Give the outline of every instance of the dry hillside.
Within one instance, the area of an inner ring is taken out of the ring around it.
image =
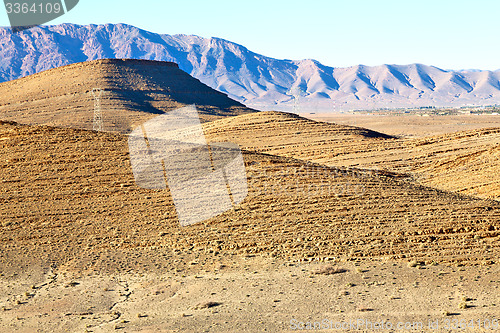
[[[100,257],[112,252],[135,251],[143,255],[154,248],[156,252],[167,254],[176,250],[221,253],[264,253],[284,258],[320,257],[324,256],[414,258],[472,262],[491,260],[498,256],[499,203],[461,196],[416,185],[394,177],[367,171],[325,167],[293,159],[248,152],[244,153],[250,193],[242,205],[205,223],[182,228],[178,224],[169,191],[144,190],[135,185],[129,162],[126,135],[3,123],[0,130],[1,179],[0,206],[2,226],[2,265],[16,269],[33,260],[56,266],[71,266],[88,269],[122,269],[136,265],[135,261],[121,262]],[[160,255],[146,264],[154,268],[167,264]]]
[[[0,313],[0,332],[107,332],[119,330],[130,332],[224,332],[291,331],[290,319],[371,320],[409,321],[434,319],[492,320],[498,312],[498,259],[500,255],[500,212],[497,158],[500,129],[484,129],[413,139],[398,138],[358,127],[318,122],[281,112],[255,112],[197,82],[170,63],[137,61],[105,60],[67,66],[0,85]],[[242,146],[249,193],[243,202],[222,214],[198,224],[180,227],[170,190],[147,190],[136,185],[130,162],[127,133],[136,125],[179,106],[197,103],[208,142],[230,141]],[[96,85],[103,89],[102,107],[104,131],[91,131],[94,102],[90,92]]]
[[[178,68],[175,63],[142,60],[104,59],[64,66],[0,84],[0,119],[28,124],[93,129],[94,102],[93,89],[102,89],[102,95],[100,99],[104,127],[103,131],[114,131],[126,133],[144,121],[170,110],[191,104],[196,104],[202,121],[206,121],[255,111],[229,98],[224,94],[212,89]]]
[[[224,119],[204,124],[206,135],[213,141],[228,141],[237,143],[246,149],[271,154],[296,158],[329,166],[362,168],[399,174],[404,177],[409,177],[420,184],[463,194],[495,199],[500,199],[500,181],[498,148],[500,143],[500,128],[494,128],[464,131],[415,139],[397,138],[358,127],[313,121],[296,115],[278,112],[261,112],[259,113]]]

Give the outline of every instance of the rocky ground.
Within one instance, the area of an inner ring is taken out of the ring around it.
[[[498,299],[500,283],[498,265],[470,267],[433,263],[429,264],[381,259],[313,261],[289,261],[258,255],[198,255],[188,252],[172,255],[165,261],[169,268],[146,272],[139,266],[133,271],[109,274],[56,269],[52,270],[32,270],[27,274],[2,276],[0,305],[2,313],[0,327],[6,332],[198,332],[290,332],[321,324],[324,329],[345,326],[341,331],[366,332],[381,331],[493,332],[499,311]],[[177,267],[175,262],[186,262],[190,265]],[[127,257],[136,258],[131,251]],[[396,331],[397,325],[406,329]]]
[[[263,113],[212,122],[204,126],[210,141],[234,141],[243,147],[249,190],[246,201],[222,215],[189,227],[179,227],[172,199],[168,191],[142,189],[135,184],[128,156],[127,137],[122,134],[0,123],[0,288],[1,324],[4,331],[39,332],[99,332],[121,330],[127,332],[209,331],[218,332],[293,331],[291,321],[346,320],[425,322],[439,320],[439,331],[446,331],[446,320],[475,320],[477,326],[466,328],[472,332],[482,331],[484,320],[498,319],[500,293],[498,289],[500,215],[498,202],[489,198],[431,187],[419,180],[415,159],[396,156],[402,145],[414,144],[381,133],[344,126],[321,124],[276,113]],[[489,145],[486,137],[494,141],[496,131],[486,131],[477,136],[457,135],[457,140],[478,140],[475,148]],[[443,146],[443,139],[429,139],[429,147]],[[393,156],[382,169],[383,156]],[[458,155],[464,151],[454,148]]]

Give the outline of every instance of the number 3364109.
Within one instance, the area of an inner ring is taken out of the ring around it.
[[[38,3],[33,4],[23,3],[6,3],[5,6],[6,6],[7,14],[11,14],[12,13],[16,14],[41,13],[45,13],[49,14],[53,13],[57,14],[62,11],[61,4],[59,3]]]

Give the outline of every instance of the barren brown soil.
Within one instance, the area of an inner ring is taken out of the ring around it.
[[[386,115],[366,114],[354,114],[350,113],[338,114],[315,114],[305,113],[301,116],[315,120],[344,125],[357,126],[392,135],[401,137],[414,138],[453,133],[463,131],[476,130],[485,128],[500,127],[500,116],[496,115],[471,115],[467,114],[453,115],[431,115],[426,116],[411,114]]]
[[[411,177],[415,183],[468,195],[494,199],[500,199],[500,175],[497,171],[500,163],[498,156],[498,148],[500,144],[500,128],[490,128],[457,132],[413,139],[399,138],[352,126],[318,122],[293,115],[277,112],[263,112],[233,118],[221,119],[204,125],[207,135],[215,140],[236,142],[246,149],[259,152],[291,157],[314,162],[329,166],[352,167],[389,172],[396,172],[402,176]]]
[[[315,313],[322,318],[377,318],[385,312],[391,318],[423,318],[417,308],[426,302],[436,302],[436,310],[430,313],[443,318],[443,309],[454,308],[461,297],[474,297],[482,308],[479,312],[468,312],[466,317],[493,316],[497,311],[497,260],[499,253],[499,203],[459,195],[413,184],[404,178],[382,172],[328,167],[289,158],[245,152],[249,190],[249,197],[235,209],[203,223],[183,228],[178,225],[169,191],[144,190],[135,185],[129,164],[126,135],[3,123],[0,129],[2,163],[0,209],[2,215],[1,268],[5,291],[2,297],[7,327],[28,331],[36,326],[48,331],[89,329],[97,332],[129,327],[131,331],[161,328],[165,331],[223,331],[288,330],[291,318],[309,318]],[[410,302],[399,313],[397,301],[386,298],[398,292],[381,270],[392,263],[398,288],[418,288],[419,282],[428,292],[434,287],[431,278],[451,265],[483,267],[491,288],[486,294],[481,292],[488,284],[475,285],[477,268],[447,277],[443,283],[450,287],[434,298],[422,298],[418,290],[411,290]],[[360,260],[362,266],[374,261],[374,278],[339,273],[342,279],[332,284],[329,278],[311,279],[307,273],[292,267],[308,267],[303,259],[335,262],[357,272],[349,262]],[[247,291],[260,285],[276,285],[267,290],[274,300],[262,296],[252,302],[244,298],[239,308],[234,302],[244,296],[235,290],[236,281],[247,281],[241,287]],[[338,296],[351,283],[355,285],[388,285],[376,291],[351,290],[337,303],[319,301],[321,287]],[[226,305],[215,309],[225,320],[216,319],[214,312],[194,309],[206,298]],[[267,268],[258,260],[249,266],[240,262],[246,255],[275,263]],[[432,269],[418,279],[411,275],[416,268],[406,267],[413,260],[416,266]],[[298,299],[306,291],[314,299],[309,307]],[[163,293],[162,301],[172,305],[155,309],[153,305]],[[271,304],[283,309],[273,317],[262,317],[264,312],[277,310]],[[153,321],[140,320],[140,310]],[[318,304],[319,313],[309,311],[313,304]],[[358,312],[361,305],[375,312]],[[247,268],[256,271],[255,275],[246,275]],[[189,294],[179,299],[179,289]],[[233,268],[220,276],[223,267]],[[317,282],[319,286],[310,288],[304,286]],[[234,315],[242,321],[228,321]],[[345,297],[357,293],[349,302]],[[132,289],[137,300],[129,297]],[[348,313],[332,314],[342,309]],[[262,318],[257,323],[250,318]]]
[[[104,61],[76,64],[0,85],[0,118],[32,124],[0,121],[0,332],[294,332],[294,322],[347,321],[421,323],[408,331],[454,332],[453,321],[469,323],[462,332],[493,332],[493,320],[499,320],[500,186],[498,167],[500,128],[489,126],[413,138],[395,136],[351,125],[318,122],[282,112],[255,112],[193,80],[171,64],[135,61]],[[169,190],[146,190],[136,185],[131,168],[126,134],[136,125],[176,107],[197,102],[206,136],[210,142],[230,141],[242,146],[249,191],[247,198],[231,210],[202,223],[181,228]],[[104,87],[103,111],[105,132],[85,130],[92,127],[93,102],[89,91],[96,86]],[[382,331],[366,325],[344,331]],[[59,128],[34,124],[47,124],[77,128]],[[40,87],[51,89],[45,96]],[[428,327],[437,320],[439,328]],[[65,84],[71,93],[63,94]]]
[[[102,89],[100,100],[104,131],[127,133],[143,122],[162,113],[188,105],[196,104],[202,121],[207,121],[247,113],[256,112],[207,86],[178,68],[176,63],[141,60],[104,59],[64,66],[0,84],[0,119],[29,124],[88,129],[93,129],[94,103],[96,99],[92,93],[92,89]]]

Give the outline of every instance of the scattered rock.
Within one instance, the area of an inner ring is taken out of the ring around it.
[[[223,303],[211,301],[206,301],[204,302],[199,303],[193,308],[196,310],[204,309],[209,308],[210,308],[221,305]]]

